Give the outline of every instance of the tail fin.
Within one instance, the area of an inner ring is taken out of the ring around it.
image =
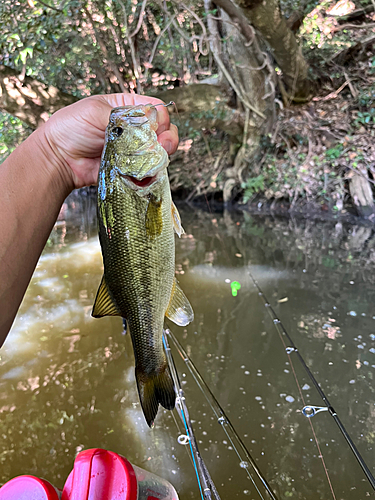
[[[135,371],[139,395],[142,408],[146,421],[149,427],[153,427],[155,418],[157,414],[159,403],[166,409],[173,410],[175,405],[175,392],[173,382],[167,362],[165,361],[161,368],[150,374],[145,373],[141,368],[137,367]]]

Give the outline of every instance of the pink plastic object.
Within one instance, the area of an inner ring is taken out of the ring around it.
[[[0,488],[0,500],[59,500],[60,496],[58,490],[53,487],[49,482],[29,475],[25,475],[16,477],[9,481]]]
[[[178,500],[178,496],[172,485],[163,479],[138,467],[134,466],[123,457],[113,452],[101,449],[91,449],[80,452],[75,460],[74,467],[67,480],[64,487],[61,500]]]

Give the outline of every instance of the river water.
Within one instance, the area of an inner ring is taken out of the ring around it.
[[[334,222],[324,223],[269,218],[240,213],[214,213],[186,207],[180,210],[186,234],[176,243],[176,274],[195,311],[195,321],[185,329],[168,324],[190,355],[279,499],[365,499],[374,493],[330,414],[324,411],[309,419],[300,412],[305,404],[322,405],[322,401],[295,355],[286,353],[287,339],[279,334],[250,277],[251,272],[328,397],[373,474],[375,470],[375,407],[374,386],[375,364],[375,239],[373,229]],[[101,447],[120,453],[134,463],[171,481],[182,499],[201,498],[187,447],[176,442],[183,429],[177,414],[160,409],[153,431],[144,422],[135,386],[133,354],[129,337],[123,334],[120,318],[92,319],[90,313],[103,268],[96,231],[95,200],[89,197],[73,197],[66,203],[41,258],[9,337],[0,352],[0,484],[21,473],[41,476],[61,488],[72,466],[76,453],[85,448]],[[173,352],[200,450],[222,499],[235,498],[261,499],[195,382],[177,352]],[[231,282],[242,284],[236,296],[232,295]]]

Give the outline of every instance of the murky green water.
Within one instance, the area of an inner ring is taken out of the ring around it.
[[[336,499],[362,499],[373,496],[373,492],[332,418],[325,411],[309,420],[300,413],[303,405],[296,379],[306,404],[321,405],[322,401],[295,357],[291,353],[292,367],[276,329],[248,274],[250,269],[332,403],[370,468],[375,474],[375,408],[374,385],[375,363],[375,239],[372,229],[344,225],[265,219],[235,213],[215,214],[188,209],[180,210],[187,235],[177,242],[177,276],[195,311],[195,321],[185,329],[169,325],[185,347],[223,407],[279,499],[328,499],[333,497],[322,462],[323,457]],[[0,484],[21,473],[43,477],[61,488],[71,468],[76,453],[84,448],[101,447],[123,454],[133,463],[164,477],[173,483],[182,499],[200,497],[187,447],[176,443],[183,428],[176,414],[160,410],[154,430],[149,430],[143,419],[136,391],[130,338],[123,335],[120,318],[93,319],[89,314],[101,276],[102,266],[95,224],[95,200],[70,200],[57,224],[37,268],[12,331],[0,353]],[[222,498],[259,498],[215,418],[185,366],[176,353],[176,361],[201,451]],[[237,296],[233,298],[228,280],[242,283]]]

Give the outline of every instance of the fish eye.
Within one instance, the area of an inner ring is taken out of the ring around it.
[[[112,128],[112,134],[117,137],[121,136],[121,133],[122,135],[124,129],[121,127],[117,127],[119,126]]]

